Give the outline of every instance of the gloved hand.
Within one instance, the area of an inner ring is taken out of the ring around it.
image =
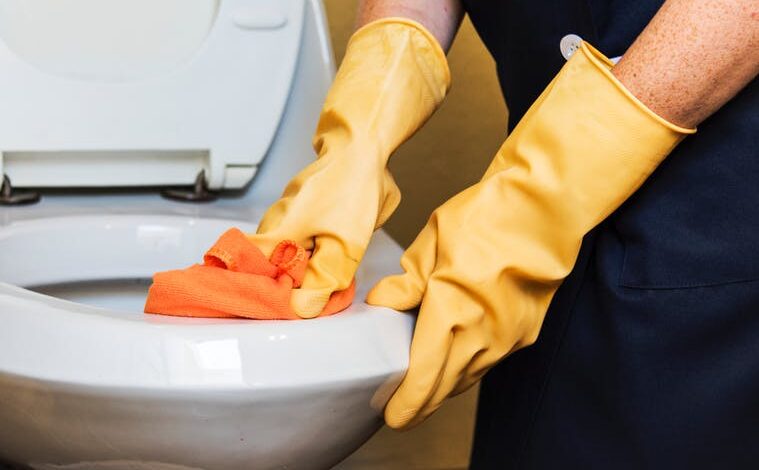
[[[611,73],[612,63],[591,47],[584,43],[539,97],[501,147],[484,179],[439,207],[400,262],[406,274],[387,277],[379,282],[368,295],[368,303],[404,311],[421,305],[411,347],[408,373],[385,408],[385,422],[394,429],[416,425],[438,408],[446,397],[465,391],[504,356],[535,341],[553,294],[573,267],[584,235],[611,213],[636,190],[685,135],[694,131],[677,127],[653,113],[627,91]]]
[[[281,198],[268,209],[251,240],[268,255],[282,239],[292,240],[313,252],[301,288],[293,291],[292,307],[299,316],[307,318],[319,315],[332,293],[349,287],[374,230],[383,224],[400,202],[400,193],[386,166],[391,153],[426,121],[446,95],[450,80],[446,57],[435,38],[419,24],[406,19],[386,18],[371,23],[356,31],[349,42],[346,54],[326,99],[313,142],[319,158],[290,180]]]

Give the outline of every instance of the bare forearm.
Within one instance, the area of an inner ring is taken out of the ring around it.
[[[463,8],[460,0],[360,0],[357,23],[358,27],[380,18],[395,16],[404,17],[418,22],[425,26],[437,39],[444,50],[448,50],[457,31],[463,16]]]
[[[716,111],[756,77],[759,69],[759,4],[756,0],[668,0],[626,53],[613,72],[628,89],[654,112],[676,124],[688,127],[694,127]]]

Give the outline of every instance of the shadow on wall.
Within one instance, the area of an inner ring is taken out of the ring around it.
[[[423,226],[432,211],[450,197],[479,180],[506,135],[507,114],[495,73],[495,65],[467,19],[465,21],[448,55],[452,74],[452,89],[444,104],[423,128],[397,151],[390,164],[390,168],[403,194],[403,202],[385,227],[391,236],[404,246],[408,245]],[[353,0],[325,0],[334,50],[338,64],[344,53],[347,41],[353,31],[357,2]]]
[[[385,227],[392,237],[404,246],[408,245],[423,226],[432,211],[450,197],[479,180],[506,135],[507,115],[496,77],[494,64],[469,22],[465,21],[448,56],[454,84],[447,100],[422,130],[400,148],[391,161],[390,168],[403,194],[403,202]],[[336,468],[340,470],[403,469],[468,469],[477,393],[475,388],[447,402],[434,416],[410,432],[400,433],[384,428],[359,450]],[[356,0],[325,0],[334,50],[338,64],[344,53],[347,41],[353,31],[356,8]]]

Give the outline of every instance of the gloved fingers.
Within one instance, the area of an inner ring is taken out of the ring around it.
[[[499,349],[491,345],[490,347],[481,349],[478,354],[474,354],[466,367],[466,373],[464,377],[453,391],[451,397],[464,392],[481,380],[487,372],[502,360],[509,356],[509,355],[520,347],[517,345],[512,345],[511,349],[504,352],[502,349],[498,354]]]
[[[447,361],[441,375],[437,386],[425,404],[420,408],[415,416],[405,425],[410,428],[420,424],[441,407],[446,399],[466,390],[475,383],[474,377],[470,377],[468,368],[472,361],[472,344],[465,331],[462,335],[457,333],[452,339]],[[420,310],[420,315],[427,313]]]
[[[333,292],[340,291],[348,288],[351,284],[355,275],[362,252],[356,247],[351,249],[335,238],[323,236],[317,239],[300,288],[292,290],[291,305],[297,315],[303,318],[312,318],[318,316],[323,310]]]
[[[421,424],[430,416],[439,409],[442,404],[443,400],[438,400],[434,401],[430,401],[418,409],[416,412],[406,423],[399,427],[395,427],[389,424],[388,426],[397,430],[410,430]],[[387,411],[385,417],[387,424]]]
[[[430,318],[431,322],[418,321],[410,351],[409,366],[405,376],[398,388],[392,396],[385,408],[384,415],[386,423],[389,427],[396,429],[408,429],[410,425],[415,419],[420,410],[425,409],[430,398],[435,394],[447,365],[453,334],[448,327],[437,323],[434,318]]]
[[[293,198],[282,197],[276,201],[265,211],[256,228],[256,233],[248,236],[265,239],[273,237],[278,228],[282,223],[283,219],[287,216],[288,211],[292,210]],[[302,240],[295,240],[300,243]]]
[[[372,305],[380,305],[396,310],[409,310],[420,305],[425,294],[428,281],[436,265],[436,254],[437,234],[435,224],[428,223],[422,230],[414,241],[401,258],[401,265],[405,272],[404,274],[388,276],[382,279],[371,289],[366,298],[366,302]]]
[[[285,239],[277,234],[275,231],[270,233],[254,234],[246,234],[247,239],[260,250],[266,257],[268,259],[278,244]]]
[[[466,377],[462,378],[459,382],[454,388],[448,397],[454,397],[469,390],[473,386],[482,379],[482,378],[489,369],[484,370],[474,373],[470,373],[466,375]]]
[[[453,397],[466,391],[478,382],[497,361],[494,361],[492,355],[488,354],[489,348],[482,347],[479,351],[473,354],[470,353],[471,358],[463,369],[464,373],[452,391],[450,396]]]
[[[299,317],[305,319],[317,317],[324,309],[333,291],[331,288],[315,289],[304,289],[293,289],[290,302],[292,308]]]
[[[424,292],[424,286],[422,280],[408,273],[400,275],[394,275],[388,276],[380,280],[367,294],[366,301],[369,305],[383,306],[394,310],[403,311],[412,309],[419,305],[420,300]]]
[[[324,179],[325,167],[330,164],[327,159],[320,158],[313,161],[303,168],[287,183],[280,198],[270,205],[259,222],[256,232],[258,234],[266,234],[277,230],[295,215],[300,221],[299,226],[303,226],[302,217],[312,213],[312,209],[314,202],[313,192],[318,190],[328,184],[316,184],[314,189],[314,182],[318,180],[320,176]],[[285,236],[292,230],[279,230]],[[295,240],[300,244],[306,240]],[[294,234],[288,237],[293,238]]]

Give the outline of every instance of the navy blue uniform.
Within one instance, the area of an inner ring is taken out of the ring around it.
[[[639,191],[585,239],[578,262],[555,296],[536,344],[514,354],[490,371],[482,382],[472,461],[472,469],[547,468],[759,468],[759,150],[759,96],[756,79],[686,139],[660,166]],[[558,48],[563,35],[576,33],[609,57],[622,56],[664,2],[655,0],[469,0],[465,5],[478,31],[496,61],[502,90],[509,106],[512,128],[565,62]]]

